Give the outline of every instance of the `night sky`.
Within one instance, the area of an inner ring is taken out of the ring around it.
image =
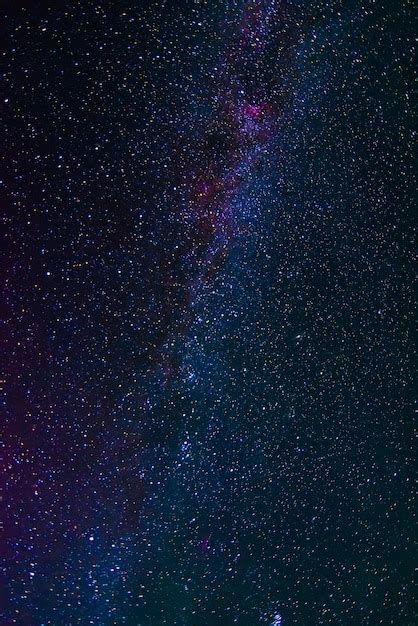
[[[418,624],[413,596],[412,449],[413,179],[412,2],[398,0],[76,0],[18,2],[4,2],[1,17],[1,138],[3,427],[1,528],[3,573],[0,626],[366,626]]]

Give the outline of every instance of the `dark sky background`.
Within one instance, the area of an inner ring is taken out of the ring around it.
[[[4,565],[1,626],[253,626],[380,625],[414,626],[418,618],[413,596],[412,451],[412,263],[413,239],[412,2],[360,0],[129,0],[62,2],[5,2],[2,11],[2,265],[3,454],[1,554]]]

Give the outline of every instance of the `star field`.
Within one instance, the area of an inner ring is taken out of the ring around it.
[[[3,339],[1,388],[3,412],[1,529],[4,588],[0,624],[7,626],[210,626],[413,625],[418,620],[413,591],[413,455],[412,438],[413,358],[413,198],[412,7],[409,2],[270,0],[139,0],[38,2],[7,2],[2,10],[2,195]]]

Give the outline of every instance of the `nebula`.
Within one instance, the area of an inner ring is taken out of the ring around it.
[[[213,72],[214,92],[212,99],[213,108],[204,124],[199,126],[196,137],[185,137],[176,152],[178,177],[174,188],[184,190],[177,208],[180,222],[178,253],[166,266],[175,267],[176,279],[168,278],[164,280],[169,319],[176,320],[168,324],[155,358],[163,370],[163,384],[172,379],[179,364],[174,365],[175,358],[164,353],[164,347],[173,333],[186,333],[201,289],[222,266],[243,225],[245,214],[250,208],[239,200],[250,179],[262,166],[269,144],[279,131],[281,116],[291,97],[289,76],[292,68],[292,48],[301,30],[286,22],[285,2],[253,0],[245,3],[240,20],[229,34],[229,41]],[[182,293],[180,308],[174,305]],[[171,297],[173,289],[178,297]]]

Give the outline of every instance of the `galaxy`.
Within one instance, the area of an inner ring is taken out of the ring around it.
[[[413,316],[414,211],[413,8],[409,0],[34,0],[5,0],[1,8],[1,97],[2,312],[1,561],[0,626],[411,626],[418,622],[414,590]]]

